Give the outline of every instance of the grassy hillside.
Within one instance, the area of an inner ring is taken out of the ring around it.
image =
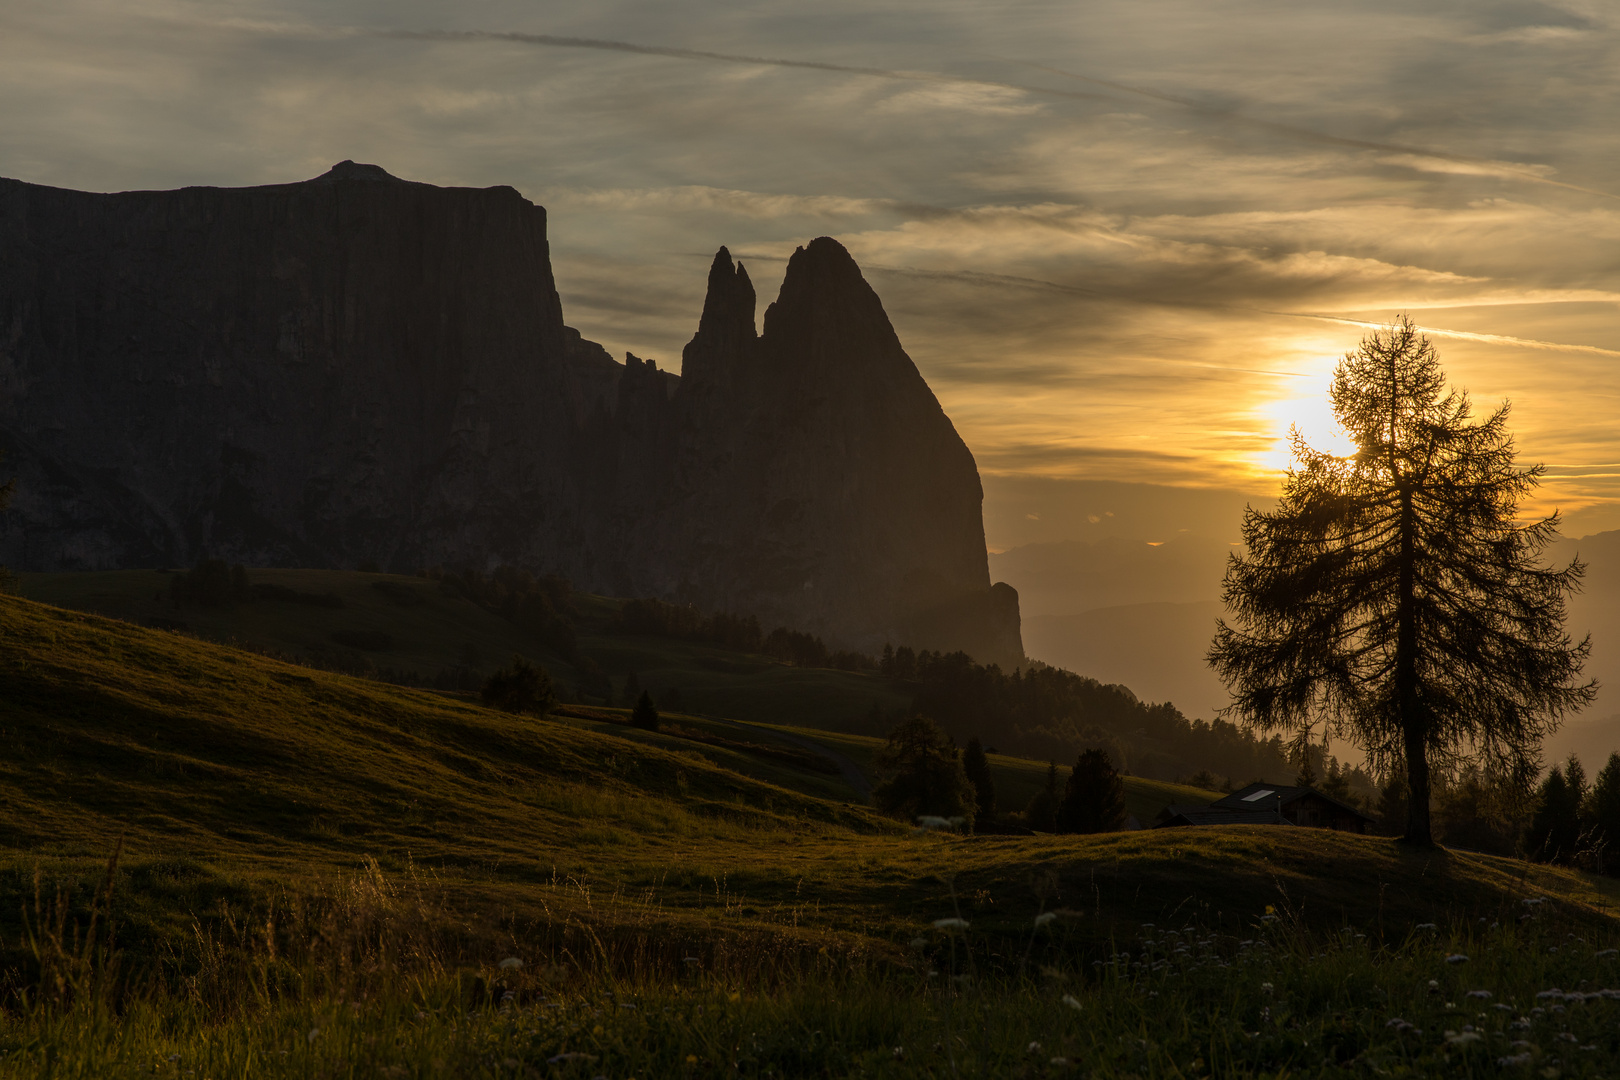
[[[1455,1030],[1465,1021],[1520,1059],[1567,1076],[1591,1075],[1611,1003],[1573,1004],[1567,1019],[1539,1007],[1545,986],[1613,986],[1614,884],[1572,872],[1459,852],[1406,850],[1390,840],[1280,827],[1148,831],[1089,837],[962,836],[920,832],[853,804],[841,774],[804,764],[805,740],[848,762],[868,762],[876,739],[677,716],[678,733],[632,731],[600,708],[549,721],[494,713],[452,696],[308,669],[175,633],[0,596],[0,995],[29,987],[33,1004],[0,1013],[0,1076],[128,1074],[192,1069],[195,1076],[826,1075],[1061,1075],[1072,1057],[1111,1075],[1365,1075],[1366,1068],[1426,1076],[1468,1060]],[[112,914],[120,961],[98,961],[80,944],[94,911]],[[1041,782],[1042,764],[996,757],[997,778],[1012,799]],[[1133,781],[1132,804],[1199,793]],[[1467,998],[1483,987],[1510,1010],[1488,1013]],[[1533,1005],[1547,1023],[1521,1033],[1515,1016]]]
[[[399,676],[427,683],[465,668],[475,683],[516,653],[541,661],[575,701],[583,680],[573,666],[538,637],[423,578],[346,571],[254,569],[250,580],[308,597],[335,597],[342,607],[262,599],[223,609],[174,605],[169,598],[173,573],[148,570],[18,575],[17,593],[30,599],[150,626],[175,628],[194,635],[333,670]],[[874,710],[886,715],[909,705],[912,690],[904,684],[866,674],[794,667],[776,660],[698,643],[622,635],[607,630],[620,601],[576,593],[579,650],[612,676],[618,689],[630,673],[662,699],[673,693],[690,710],[722,716],[840,730],[860,730]],[[369,640],[372,647],[360,649],[349,643]]]
[[[507,929],[588,914],[605,925],[651,918],[686,935],[725,932],[856,935],[890,943],[952,910],[951,889],[986,926],[1015,931],[1039,905],[1028,882],[1049,875],[1063,903],[1086,906],[1095,934],[1195,907],[1220,919],[1247,920],[1267,904],[1294,903],[1320,918],[1387,916],[1416,923],[1483,906],[1503,907],[1530,890],[1554,893],[1592,914],[1609,905],[1593,879],[1471,854],[1406,854],[1389,841],[1299,830],[1244,829],[1029,838],[923,836],[858,807],[804,793],[829,779],[768,759],[593,721],[515,718],[436,694],[303,669],[223,646],[6,597],[0,599],[0,841],[8,901],[0,899],[0,919],[10,920],[36,863],[55,876],[89,880],[121,836],[125,843],[125,922],[159,932],[226,902],[250,905],[277,891],[319,890],[373,858],[384,876],[430,869],[441,886]],[[828,744],[853,758],[875,743],[846,738]],[[998,762],[1032,784],[1038,764]],[[599,901],[603,895],[642,899],[622,909]]]

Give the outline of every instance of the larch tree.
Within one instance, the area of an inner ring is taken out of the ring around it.
[[[1522,775],[1565,712],[1592,702],[1596,683],[1580,681],[1590,641],[1573,642],[1564,629],[1566,599],[1585,570],[1578,560],[1563,568],[1545,566],[1541,552],[1554,537],[1559,516],[1520,522],[1519,504],[1538,484],[1543,468],[1516,466],[1506,403],[1476,422],[1467,393],[1448,389],[1432,343],[1405,317],[1367,337],[1338,364],[1328,396],[1336,418],[1355,448],[1342,457],[1316,450],[1292,430],[1294,458],[1275,511],[1247,510],[1243,526],[1246,554],[1231,556],[1222,591],[1232,622],[1220,620],[1208,660],[1234,693],[1230,711],[1264,732],[1314,730],[1350,740],[1366,751],[1374,769],[1404,768],[1409,792],[1406,839],[1432,844],[1431,771],[1471,760],[1505,773]]]

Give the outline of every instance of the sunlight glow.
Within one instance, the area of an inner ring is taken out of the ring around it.
[[[1310,446],[1319,451],[1340,456],[1349,455],[1355,451],[1354,443],[1335,418],[1324,387],[1317,392],[1270,402],[1263,407],[1262,414],[1268,422],[1266,428],[1275,437],[1271,446],[1260,455],[1259,465],[1266,470],[1283,471],[1294,464],[1289,438],[1290,427],[1296,428]]]

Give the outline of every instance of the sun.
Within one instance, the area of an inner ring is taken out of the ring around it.
[[[1271,446],[1262,453],[1260,464],[1267,469],[1283,471],[1294,464],[1289,436],[1290,428],[1296,428],[1309,446],[1318,451],[1338,456],[1346,456],[1355,452],[1355,444],[1334,415],[1324,386],[1320,392],[1275,400],[1266,404],[1261,411],[1265,421],[1265,429],[1274,437]]]

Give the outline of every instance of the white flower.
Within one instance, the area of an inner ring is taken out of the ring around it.
[[[523,961],[519,958],[510,956],[503,959],[499,962],[499,968],[510,970],[521,969],[524,965]]]
[[[1081,1002],[1075,996],[1066,994],[1061,999],[1062,1003],[1077,1011],[1081,1011],[1083,1007]]]
[[[1054,1057],[1050,1059],[1049,1064],[1056,1067],[1067,1067],[1069,1063],[1068,1059],[1064,1057]]]
[[[1482,1041],[1484,1037],[1476,1031],[1466,1030],[1462,1032],[1446,1032],[1446,1041],[1449,1045],[1458,1046],[1463,1046]]]
[[[1263,982],[1260,988],[1263,992],[1269,995],[1273,992],[1274,988],[1273,984],[1270,982]]]
[[[312,1043],[319,1036],[321,1028],[317,1027],[312,1027],[307,1034],[306,1041]]]
[[[1533,1059],[1533,1054],[1527,1051],[1497,1059],[1497,1065],[1504,1068],[1517,1066],[1528,1065]]]
[[[1034,921],[1035,927],[1042,927],[1054,921],[1057,917],[1056,912],[1045,912],[1036,916]]]
[[[1425,923],[1421,924],[1417,924],[1414,929],[1418,930],[1437,931],[1437,924],[1433,923]]]
[[[936,920],[932,924],[935,929],[950,932],[967,930],[970,924],[965,920],[955,917]]]
[[[1445,958],[1445,962],[1449,964],[1465,963],[1469,961],[1469,957],[1461,953],[1449,955]]]
[[[929,943],[927,939],[922,937],[918,937],[911,940],[910,947],[919,951],[925,949]]]
[[[1466,997],[1483,1000],[1489,1000],[1492,996],[1491,992],[1484,990],[1475,990],[1467,992]]]
[[[1041,1044],[1037,1041],[1031,1041],[1028,1046],[1025,1052],[1031,1054],[1038,1053],[1041,1049]]]

